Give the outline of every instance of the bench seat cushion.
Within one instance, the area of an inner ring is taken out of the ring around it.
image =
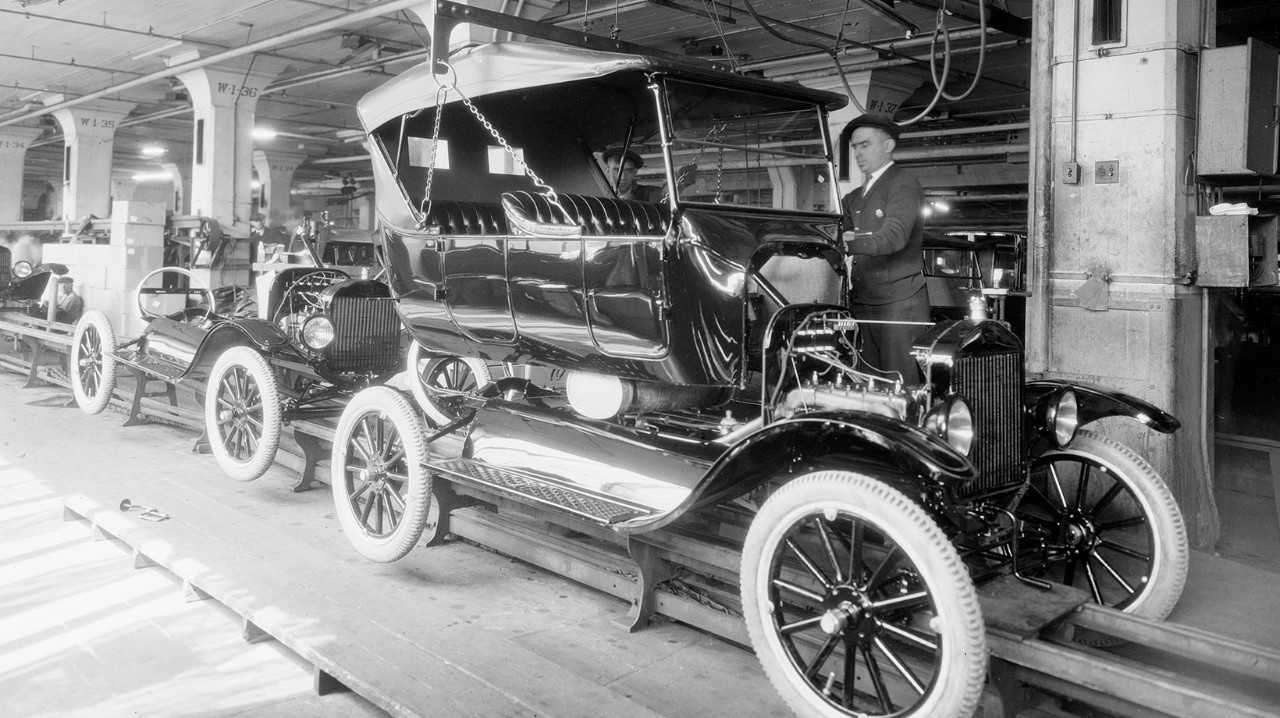
[[[502,235],[507,233],[506,217],[500,204],[451,200],[433,200],[430,204],[427,215],[427,225],[440,227],[441,233],[447,235]]]
[[[513,219],[513,226],[519,220],[550,225],[581,225],[585,236],[661,236],[666,234],[669,224],[669,209],[666,205],[628,200],[580,195],[562,194],[558,196],[564,211],[552,204],[546,195],[523,191],[503,193],[503,206]]]

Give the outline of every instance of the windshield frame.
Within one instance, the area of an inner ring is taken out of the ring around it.
[[[676,187],[669,198],[674,208],[692,207],[754,212],[783,212],[789,214],[829,217],[841,215],[839,191],[835,178],[835,171],[827,109],[824,104],[792,96],[776,95],[750,88],[715,83],[699,78],[656,72],[650,87],[659,105],[658,118],[667,187]],[[682,161],[675,155],[677,143],[706,147],[721,147],[759,156],[766,155],[790,159],[821,167],[827,179],[822,183],[826,189],[828,209],[816,210],[771,207],[727,202],[708,202],[688,198],[684,187],[677,186],[676,175]],[[700,86],[714,90],[795,103],[808,106],[816,118],[822,150],[821,154],[810,154],[785,150],[786,143],[774,143],[755,147],[713,142],[691,138],[679,138],[675,136],[671,101],[674,90],[673,85]]]

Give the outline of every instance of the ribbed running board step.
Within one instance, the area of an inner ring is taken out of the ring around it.
[[[119,350],[114,356],[120,362],[154,375],[169,380],[175,380],[179,378],[186,372],[186,368],[158,358],[131,350]]]
[[[657,512],[647,507],[565,484],[550,478],[463,458],[456,458],[427,462],[428,469],[444,474],[453,480],[510,495],[544,506],[555,508],[591,522],[604,526]]]

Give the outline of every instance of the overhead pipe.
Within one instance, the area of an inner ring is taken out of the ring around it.
[[[1029,153],[1031,144],[1027,142],[980,144],[968,145],[945,145],[916,148],[901,149],[894,152],[894,162],[907,162],[919,160],[942,160],[950,158],[967,158],[1022,153]]]
[[[861,62],[841,66],[844,72],[858,72],[910,65],[917,65],[926,61],[922,58],[911,55],[896,58]],[[837,74],[837,68],[832,66],[812,70],[776,75],[767,75],[768,79],[780,82],[801,82],[805,80],[821,79]],[[987,51],[1021,46],[1026,43],[1021,39],[987,44]],[[973,47],[971,48],[956,48],[951,50],[952,55],[969,54],[979,52],[981,48]]]
[[[208,57],[181,64],[69,100],[62,101],[18,117],[0,121],[0,127],[8,126],[102,98],[111,94],[175,76],[315,35],[359,21],[423,5],[423,0],[391,0],[380,5],[351,13],[279,35],[255,42]]]

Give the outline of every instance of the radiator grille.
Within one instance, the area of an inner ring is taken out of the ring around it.
[[[970,458],[980,473],[979,480],[971,483],[962,491],[966,495],[982,494],[1020,483],[1023,479],[1024,434],[1023,403],[1024,371],[1021,351],[959,357],[954,364],[953,389],[967,400],[972,411],[976,434]]]
[[[393,298],[336,297],[329,306],[329,315],[335,329],[335,338],[327,353],[328,365],[336,371],[375,371],[393,368],[399,364],[400,326]]]

